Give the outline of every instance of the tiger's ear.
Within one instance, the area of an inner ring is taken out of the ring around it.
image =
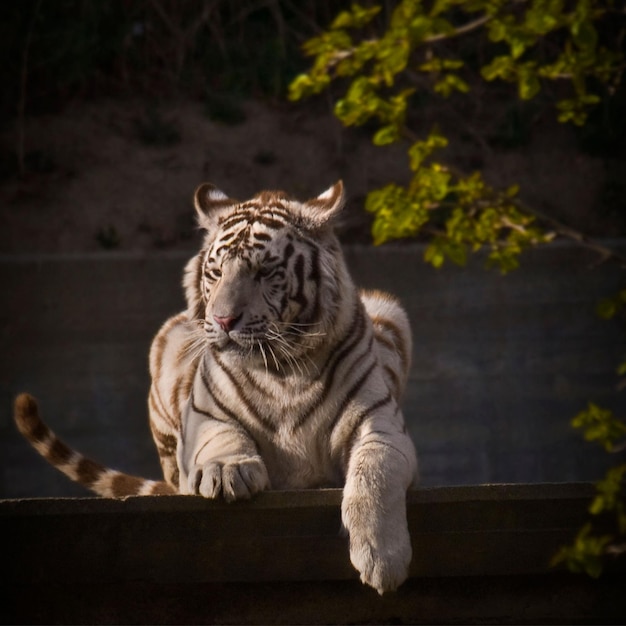
[[[328,225],[332,225],[338,215],[344,207],[345,201],[344,187],[343,182],[340,180],[333,185],[318,196],[304,203],[305,213],[302,217],[315,228],[321,228]]]
[[[210,183],[203,183],[195,190],[194,197],[194,204],[197,214],[199,225],[208,230],[216,221],[219,214],[236,204],[237,200],[230,198],[223,192]]]

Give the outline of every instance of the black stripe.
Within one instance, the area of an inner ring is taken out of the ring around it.
[[[312,246],[311,263],[310,273],[308,278],[312,281],[318,283],[321,278],[320,266],[319,257],[319,250],[317,246]]]
[[[344,468],[344,472],[346,471],[352,449],[353,449],[358,430],[367,418],[374,412],[393,401],[391,394],[388,394],[360,413],[354,419],[349,435],[345,438],[343,449],[341,454],[342,458],[342,464]],[[340,421],[337,418],[331,430],[330,438],[332,438],[335,428],[339,426]]]
[[[116,497],[135,495],[139,494],[144,485],[148,482],[146,479],[121,473],[113,476],[110,485],[110,489],[113,495]]]
[[[353,442],[357,430],[365,420],[368,417],[375,411],[387,405],[394,400],[389,392],[388,394],[369,407],[360,412],[354,420],[350,431],[350,435],[346,438],[346,441]],[[331,439],[336,428],[339,426],[340,422],[341,414],[339,413],[333,422],[331,428]],[[347,447],[351,449],[351,445]]]
[[[352,386],[345,395],[343,400],[331,425],[331,432],[342,416],[349,403],[351,402],[361,389],[377,365],[376,361],[373,361],[367,369],[356,382]]]
[[[320,288],[321,275],[320,266],[320,259],[319,250],[316,246],[312,248],[311,265],[309,276],[309,280],[313,282],[315,286],[314,300],[313,309],[309,319],[313,321],[319,320],[321,313]]]
[[[265,226],[271,230],[280,230],[286,226],[286,222],[269,216],[260,215],[256,221],[261,224]]]
[[[149,406],[151,406],[159,416],[175,430],[180,426],[180,417],[177,421],[175,414],[173,418],[168,412],[156,385],[152,385],[149,397]],[[152,405],[150,405],[150,398],[152,398]]]
[[[271,396],[275,401],[276,395],[272,393],[273,389],[268,391],[268,390],[260,385],[252,376],[249,371],[245,370],[242,372],[246,380],[246,384],[255,389],[259,393],[265,395],[266,397]],[[279,378],[273,387],[279,387],[280,385]]]
[[[406,347],[400,330],[397,325],[384,318],[376,317],[372,321],[377,335],[377,339],[386,345],[390,350],[395,352],[399,357],[403,365],[404,369],[408,369],[409,357],[406,351]],[[391,341],[386,337],[382,336],[385,331],[392,335],[393,339]],[[389,343],[393,343],[393,347],[389,346]]]
[[[212,389],[208,378],[204,376],[200,376],[206,391],[210,395],[218,409],[231,420],[240,427],[243,431],[247,433],[249,428],[255,424],[250,424],[240,415],[236,414],[231,410],[222,402],[218,398],[214,390]],[[218,361],[217,353],[213,350],[213,356],[216,361]],[[207,413],[206,414],[210,417],[214,417]],[[224,370],[227,375],[230,373]],[[222,422],[227,420],[218,420]]]
[[[43,421],[41,421],[37,414],[34,418],[32,414],[26,417],[20,416],[20,425],[28,438],[33,441],[42,442],[50,436],[52,435],[51,431]]]
[[[245,394],[245,389],[219,357],[214,353],[214,358],[217,364],[226,375],[236,390],[239,398],[253,418],[263,426],[267,430],[273,433],[276,431],[276,424],[260,414],[256,408],[251,403]],[[217,404],[217,400],[213,394],[214,399]]]
[[[194,295],[197,301],[195,307],[195,309],[192,313],[193,319],[203,319],[204,317],[205,304],[204,300],[203,279],[204,265],[205,261],[202,257],[205,253],[205,251],[201,251],[195,267],[195,273],[192,284],[195,286],[195,291]]]
[[[332,379],[338,363],[345,355],[353,350],[355,346],[362,338],[365,324],[364,323],[365,319],[363,309],[358,300],[354,304],[355,310],[353,319],[350,327],[344,338],[337,347],[341,351],[334,350],[329,359],[322,369],[321,375],[325,376],[325,372],[328,367],[333,367],[329,376]]]
[[[236,212],[224,218],[225,219],[218,224],[223,233],[231,227],[235,225],[240,223],[249,222],[252,217],[252,212],[247,210]],[[221,238],[223,238],[223,234]]]
[[[170,434],[164,433],[156,428],[152,428],[153,437],[158,446],[161,450],[170,454],[175,453],[177,445],[177,440],[175,436]]]
[[[285,209],[284,205],[280,204],[273,204],[271,205],[267,205],[262,209],[258,212],[260,216],[265,216],[281,218],[287,221],[293,219],[291,214]]]
[[[296,258],[293,270],[296,278],[297,290],[295,294],[290,298],[300,305],[302,312],[308,304],[308,300],[304,293],[305,284],[304,271],[304,266],[305,260],[304,255],[300,254]]]
[[[334,380],[336,372],[341,362],[352,353],[353,353],[357,345],[364,337],[363,333],[365,324],[361,323],[358,329],[360,331],[357,337],[347,346],[341,351],[333,364],[326,380],[327,386],[331,386]],[[371,353],[373,342],[372,336],[364,352],[357,356],[351,365],[351,371],[354,371],[357,364],[358,364]],[[360,322],[363,322],[363,318],[361,318]]]
[[[215,415],[205,410],[198,407],[195,402],[195,397],[192,391],[191,400],[191,405],[194,412],[204,416],[212,420],[218,421],[224,423],[230,423],[230,420],[226,420],[219,418]],[[213,398],[213,395],[207,387],[207,390]]]
[[[280,309],[276,306],[273,298],[263,293],[262,295],[263,299],[274,315],[276,319],[282,319],[284,312],[284,308]],[[286,302],[286,299],[282,298],[280,305]]]
[[[63,465],[68,462],[73,453],[72,449],[59,439],[55,437],[51,445],[44,456],[48,461],[55,465]]]
[[[398,393],[400,392],[401,384],[400,379],[395,370],[386,364],[383,369],[387,375],[391,380],[396,392]]]
[[[358,343],[362,340],[364,327],[364,317],[362,309],[357,301],[355,306],[356,310],[352,324],[343,341],[337,346],[338,350],[334,350],[329,359],[324,365],[317,379],[321,378],[325,378],[325,385],[320,395],[314,400],[306,411],[297,419],[292,428],[293,431],[301,427],[311,416],[315,411],[325,403],[332,387],[335,378],[335,374],[340,364],[347,356],[351,354]]]
[[[87,487],[91,487],[107,471],[105,467],[85,457],[82,457],[76,468],[77,481]]]

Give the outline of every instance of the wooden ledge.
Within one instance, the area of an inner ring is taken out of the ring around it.
[[[115,501],[95,498],[7,500],[0,502],[0,534],[3,544],[0,568],[11,602],[3,604],[4,623],[29,621],[138,622],[305,622],[388,621],[395,615],[408,622],[476,621],[508,618],[513,621],[612,621],[613,616],[626,615],[626,594],[617,591],[626,583],[626,569],[616,570],[598,582],[549,569],[549,560],[558,548],[571,540],[586,518],[593,487],[588,484],[541,484],[533,485],[493,485],[420,489],[408,493],[408,517],[414,552],[410,580],[396,593],[381,598],[361,584],[349,561],[347,539],[341,532],[339,489],[264,493],[250,501],[230,504],[185,496],[138,497]],[[450,601],[437,614],[427,600],[447,595]],[[279,615],[267,604],[270,596],[282,605]],[[238,593],[247,599],[239,605]]]

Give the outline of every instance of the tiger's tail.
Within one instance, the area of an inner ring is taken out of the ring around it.
[[[165,495],[178,493],[174,487],[163,481],[154,481],[116,471],[93,461],[68,446],[52,432],[40,417],[38,405],[35,398],[25,392],[17,396],[14,405],[14,419],[19,430],[31,444],[48,462],[74,481],[79,483],[102,497],[117,498],[138,495]]]

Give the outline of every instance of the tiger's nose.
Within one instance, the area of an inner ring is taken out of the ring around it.
[[[236,323],[241,317],[241,315],[235,317],[227,316],[222,316],[214,315],[213,317],[217,324],[226,332],[231,331]]]

